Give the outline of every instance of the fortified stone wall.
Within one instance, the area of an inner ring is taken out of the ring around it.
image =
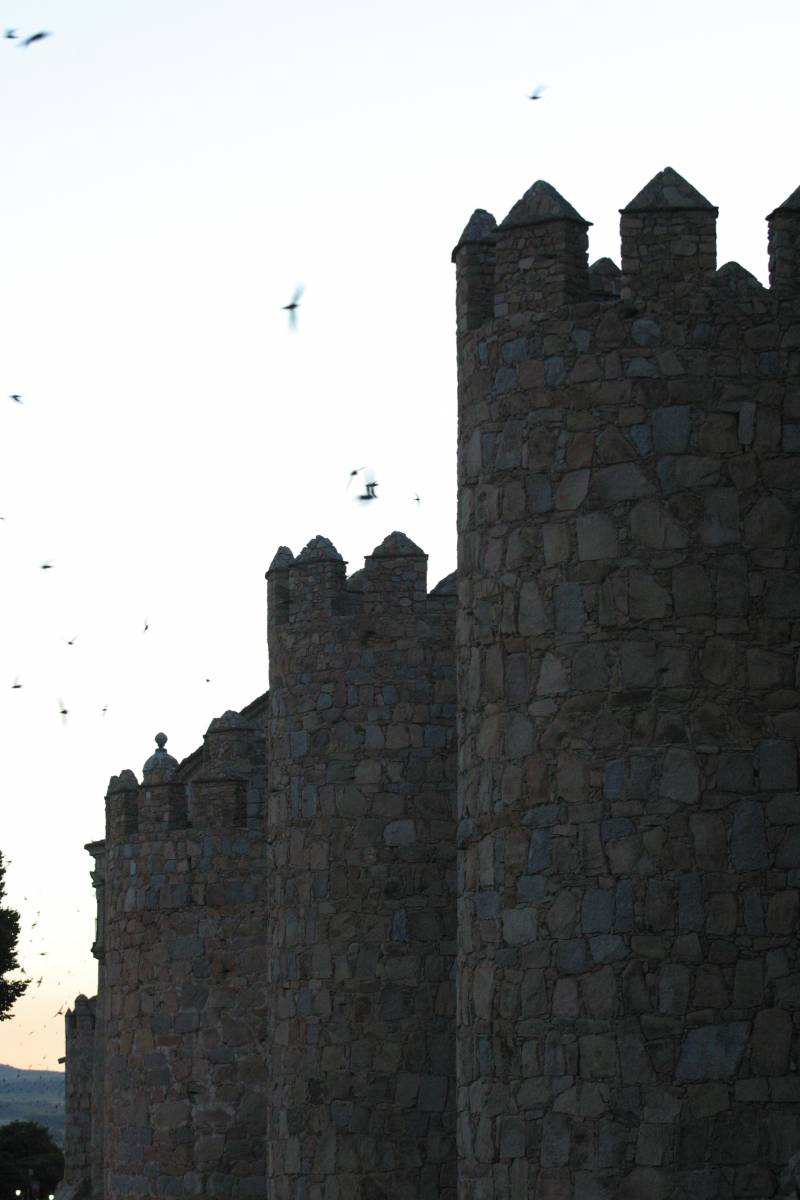
[[[622,274],[607,260],[587,268],[587,222],[546,183],[536,183],[498,227],[488,212],[475,213],[456,248],[459,382],[459,945],[458,1080],[460,1200],[624,1200],[725,1200],[776,1195],[778,1170],[800,1149],[798,902],[800,895],[800,798],[797,793],[799,560],[797,534],[800,432],[800,190],[770,216],[770,290],[733,262],[715,270],[715,208],[669,168],[622,210]]]
[[[158,749],[145,765],[141,786],[129,770],[112,779],[108,791],[105,847],[104,986],[99,1001],[104,1020],[103,1194],[110,1200],[172,1196],[263,1197],[264,1163],[265,995],[265,885],[263,819],[266,774],[264,724],[266,707],[264,697],[239,714],[229,713],[211,723],[203,748],[180,765],[165,751],[161,734]]]
[[[345,563],[328,540],[316,537],[297,558],[282,547],[268,572],[270,688],[268,837],[271,881],[268,936],[270,963],[270,1092],[268,1108],[268,1194],[272,1200],[449,1200],[455,1197],[454,1093],[455,815],[455,674],[453,650],[455,599],[452,576],[427,595],[425,554],[402,534],[394,533],[367,558],[364,569],[345,581]]]
[[[105,842],[101,840],[87,844],[85,848],[93,858],[94,866],[91,875],[96,901],[96,931],[92,952],[98,963],[98,987],[94,1010],[95,1020],[92,1069],[89,1194],[92,1200],[104,1200],[104,1117],[105,1095],[105,934]],[[68,1080],[71,1068],[68,1048],[66,1074]]]
[[[93,1071],[95,1028],[95,1000],[79,994],[74,1003],[74,1008],[66,1011],[65,1020],[65,1040],[69,1069],[65,1076],[65,1114],[64,1147],[65,1171],[61,1192],[70,1187],[74,1195],[82,1190],[88,1197],[91,1174],[91,1138]]]

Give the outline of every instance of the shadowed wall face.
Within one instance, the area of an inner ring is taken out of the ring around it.
[[[455,598],[452,587],[426,595],[426,556],[403,535],[394,533],[368,558],[364,569],[345,582],[345,564],[327,539],[317,538],[296,558],[281,550],[269,572],[270,722],[270,783],[268,836],[270,848],[270,1094],[268,1108],[268,1194],[276,1200],[305,1196],[336,1200],[451,1200],[455,1197],[453,960],[455,949],[455,678],[453,644]]]
[[[767,291],[735,263],[715,271],[712,205],[668,168],[623,213],[623,283],[617,287],[612,264],[587,274],[583,297],[542,307],[558,263],[519,252],[520,229],[485,236],[479,277],[471,244],[458,248],[459,326],[459,604],[457,641],[460,715],[458,1117],[461,1200],[648,1197],[688,1200],[777,1195],[779,1170],[800,1148],[800,1092],[796,1042],[800,987],[796,936],[800,879],[800,842],[796,836],[800,566],[797,535],[800,433],[800,280],[795,249],[799,218],[789,202],[773,215],[773,290]],[[503,305],[486,312],[486,257],[495,244]],[[561,273],[574,289],[576,232]]]
[[[263,1195],[264,1173],[263,1091],[266,1072],[265,1033],[265,890],[263,812],[266,775],[263,699],[241,714],[228,713],[211,724],[203,749],[179,766],[162,747],[146,762],[141,786],[130,771],[112,779],[106,804],[104,970],[98,1002],[104,1013],[103,1191],[107,1200],[196,1196],[241,1198]]]
[[[76,999],[72,1010],[68,1010],[65,1016],[65,1042],[69,1069],[65,1073],[64,1182],[75,1187],[89,1187],[91,1178],[91,1137],[96,997],[91,1000],[80,994]]]

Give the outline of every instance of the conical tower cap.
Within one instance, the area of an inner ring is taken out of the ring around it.
[[[649,181],[647,185],[620,211],[624,213],[675,209],[686,210],[707,210],[717,213],[718,209],[672,168],[666,167]]]
[[[563,196],[546,181],[537,180],[512,208],[499,226],[500,231],[513,228],[559,220],[567,220],[580,223],[587,227],[592,223],[585,220]]]
[[[800,214],[800,187],[798,187],[786,200],[768,215],[767,220],[781,213]]]

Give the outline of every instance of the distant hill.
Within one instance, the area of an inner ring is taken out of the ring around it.
[[[39,1070],[26,1070],[0,1064],[0,1126],[16,1120],[35,1121],[45,1126],[58,1144],[63,1146],[64,1128],[64,1073]]]

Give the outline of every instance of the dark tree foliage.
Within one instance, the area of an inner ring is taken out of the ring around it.
[[[16,911],[2,906],[5,893],[5,866],[0,852],[0,1020],[9,1019],[12,1006],[26,990],[30,981],[8,981],[5,974],[19,967],[16,950],[19,933],[19,915]]]
[[[63,1176],[64,1163],[63,1154],[44,1126],[33,1121],[14,1121],[0,1127],[0,1199],[13,1198],[16,1190],[20,1189],[24,1195],[29,1195],[33,1181],[38,1181],[40,1195],[45,1196],[55,1191],[56,1186]]]

